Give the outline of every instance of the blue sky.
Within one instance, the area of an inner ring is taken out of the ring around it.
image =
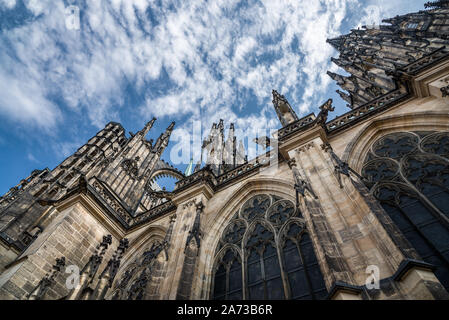
[[[162,158],[169,160],[170,149],[179,137],[191,131],[192,121],[200,121],[205,128],[221,118],[228,124],[235,121],[237,127],[250,130],[279,127],[271,102],[271,90],[276,89],[285,95],[299,116],[318,111],[318,106],[332,97],[336,108],[333,116],[347,112],[345,104],[334,91],[338,88],[326,74],[327,70],[343,72],[330,63],[330,57],[338,54],[324,40],[349,32],[351,28],[367,24],[380,23],[381,19],[424,9],[425,0],[382,0],[234,1],[112,0],[108,1],[10,0],[0,0],[0,195],[5,192],[36,168],[55,167],[110,121],[120,122],[126,130],[135,132],[154,116],[158,119],[148,138],[156,137],[174,120],[177,124],[172,143]],[[80,11],[80,29],[66,28],[67,7],[75,5]],[[186,163],[177,165],[183,171]]]

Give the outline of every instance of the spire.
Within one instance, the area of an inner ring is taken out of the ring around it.
[[[195,172],[199,171],[201,167],[201,161],[199,160],[195,166],[194,171]]]
[[[431,10],[412,13],[381,20],[387,24],[374,27],[366,26],[356,30],[354,29],[348,34],[327,40],[340,54],[339,59],[331,58],[332,62],[346,71],[351,76],[343,76],[328,72],[332,79],[336,81],[339,86],[350,94],[351,102],[349,107],[353,109],[374,100],[386,93],[397,89],[396,79],[389,73],[399,70],[424,56],[432,53],[435,48],[449,43],[446,30],[448,24],[441,17],[446,14],[442,11],[449,8],[449,0],[440,0],[438,1],[426,1],[425,8]],[[349,97],[339,94],[344,100],[348,101]]]
[[[239,143],[239,145],[236,151],[235,162],[236,165],[240,165],[244,163],[245,162],[246,154],[244,145],[242,140],[240,140]]]
[[[165,132],[160,135],[156,142],[154,146],[153,151],[160,155],[161,155],[165,148],[168,144],[170,136],[173,130],[175,123],[174,121],[173,121],[166,130]]]
[[[276,112],[281,123],[283,127],[298,120],[298,118],[296,114],[288,102],[283,95],[279,94],[276,90],[272,90],[273,99],[272,101]]]
[[[326,42],[333,46],[336,50],[341,51],[343,45],[344,39],[344,38],[340,36],[340,37],[335,38],[331,39],[327,39]]]
[[[190,176],[192,174],[193,168],[193,158],[191,158],[188,166],[185,171],[184,175],[186,176]]]
[[[137,133],[143,137],[145,137],[148,133],[152,127],[154,123],[156,120],[157,119],[153,117],[151,121],[150,119],[149,123],[148,121],[142,130]]]
[[[351,95],[347,94],[346,93],[341,91],[337,89],[336,91],[344,101],[348,102],[348,105],[346,105],[350,108],[352,108],[352,102],[353,104],[352,100]]]
[[[341,86],[342,85],[345,83],[345,78],[348,78],[330,71],[327,71],[327,73],[333,80],[337,82],[337,84]]]
[[[231,166],[230,165],[234,166],[235,164],[235,157],[236,141],[234,125],[235,124],[231,123],[229,129],[227,139],[225,143],[225,148],[224,153],[223,160],[227,166]]]
[[[173,121],[169,126],[167,129],[167,131],[170,131],[170,133],[173,129],[175,125],[175,121]]]

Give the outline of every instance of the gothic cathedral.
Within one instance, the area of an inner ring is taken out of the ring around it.
[[[171,124],[155,141],[145,139],[156,118],[149,121],[142,130],[127,137],[120,123],[110,123],[53,170],[36,170],[0,198],[0,299],[60,300],[225,299],[353,299],[370,300],[393,299],[449,299],[449,0],[426,3],[425,10],[384,20],[382,25],[361,28],[328,41],[340,54],[331,60],[347,72],[346,76],[328,72],[344,91],[336,90],[347,103],[349,112],[328,121],[328,114],[333,111],[332,99],[322,104],[319,113],[299,118],[285,97],[273,89],[273,106],[280,121],[279,130],[263,143],[271,146],[265,154],[249,160],[242,145],[237,143],[232,123],[225,140],[223,120],[214,125],[202,147],[208,158],[184,173],[161,159],[175,124]],[[169,175],[177,180],[173,192],[159,188],[156,178]]]

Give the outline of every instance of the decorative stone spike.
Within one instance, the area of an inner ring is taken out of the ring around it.
[[[276,90],[272,90],[272,94],[273,98],[272,102],[274,106],[276,112],[281,123],[284,127],[291,123],[292,123],[298,120],[298,118],[292,107],[290,105],[285,97],[277,92]]]
[[[318,199],[309,182],[304,179],[300,173],[297,167],[295,159],[291,159],[287,162],[289,166],[292,171],[295,182],[295,186],[297,201],[297,206],[299,202],[298,196],[298,192],[301,196],[306,197],[308,192],[313,198]]]
[[[108,262],[105,268],[101,274],[100,274],[98,283],[93,296],[91,297],[94,299],[98,299],[100,300],[104,298],[109,288],[111,288],[116,275],[117,275],[120,266],[121,260],[124,254],[129,246],[129,240],[126,238],[120,240],[119,245],[114,253],[112,257]]]
[[[201,243],[201,241],[202,233],[200,229],[201,215],[203,211],[204,207],[203,203],[200,201],[196,206],[196,216],[191,230],[187,238],[186,245],[186,249],[190,242],[193,238],[195,239],[197,248],[199,248]]]
[[[340,58],[331,60],[336,64],[352,75],[348,78],[328,71],[329,76],[336,81],[339,86],[348,92],[351,99],[351,108],[356,108],[396,89],[395,79],[390,75],[402,68],[430,54],[436,49],[449,45],[449,38],[446,31],[449,24],[447,20],[445,11],[449,6],[449,0],[427,2],[425,7],[433,10],[412,13],[383,20],[384,23],[388,23],[391,25],[382,25],[375,28],[368,27],[358,30],[351,30],[350,34],[327,40],[340,54]],[[348,97],[340,94],[344,100],[348,101]]]

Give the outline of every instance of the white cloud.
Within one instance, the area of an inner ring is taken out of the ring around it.
[[[325,71],[331,50],[325,43],[325,38],[338,29],[346,10],[346,0],[315,1],[304,3],[294,1],[226,2],[217,1],[180,3],[176,1],[163,2],[161,7],[150,1],[90,1],[82,11],[81,31],[66,30],[63,2],[27,0],[25,4],[33,14],[42,16],[31,23],[9,31],[5,35],[18,59],[15,67],[22,72],[13,75],[2,73],[3,79],[9,78],[13,83],[23,83],[32,89],[48,121],[38,118],[32,103],[23,91],[15,99],[14,104],[30,111],[24,120],[32,119],[41,125],[54,126],[60,115],[57,108],[46,97],[50,94],[61,94],[63,99],[72,110],[79,112],[85,109],[91,122],[99,127],[113,115],[117,115],[120,107],[124,107],[125,83],[129,81],[135,84],[137,91],[147,96],[146,104],[140,109],[143,114],[151,113],[157,116],[175,116],[192,115],[198,118],[202,107],[202,117],[209,117],[224,109],[224,115],[235,115],[232,110],[237,96],[245,103],[241,91],[253,91],[260,103],[267,100],[273,87],[289,94],[296,104],[301,101],[300,88],[304,86],[299,80],[306,80],[308,88],[302,101],[309,103],[327,88],[317,73]],[[162,70],[166,70],[173,85],[162,93],[145,85],[160,77]],[[14,119],[18,119],[20,114],[2,100],[2,110]],[[154,25],[146,15],[148,7],[159,22]],[[291,46],[294,39],[298,40],[300,52]],[[274,37],[270,44],[264,44],[264,37]],[[273,59],[263,60],[265,54],[273,54]],[[300,60],[299,53],[305,54]]]
[[[38,163],[40,163],[40,161],[36,159],[34,155],[32,153],[28,153],[27,155],[27,159],[31,162]]]
[[[3,6],[7,8],[8,9],[12,9],[16,4],[16,0],[0,0],[0,7]]]
[[[0,114],[4,114],[21,123],[32,123],[42,128],[46,128],[54,126],[61,117],[61,114],[57,106],[47,100],[47,99],[42,93],[42,89],[39,82],[33,81],[19,81],[14,75],[5,73],[0,67],[0,86],[2,89],[0,96]]]
[[[85,141],[81,141],[80,139],[76,139],[73,141],[60,142],[53,145],[53,149],[59,160],[62,160],[73,154],[76,150],[82,146]]]
[[[32,123],[52,129],[62,120],[67,108],[81,116],[86,115],[91,124],[100,127],[112,118],[117,119],[122,109],[148,118],[152,116],[185,119],[190,118],[203,120],[207,125],[221,118],[253,125],[274,115],[270,107],[271,89],[276,89],[287,96],[295,110],[302,114],[315,109],[327,99],[323,96],[331,81],[325,74],[332,66],[330,56],[335,52],[326,42],[327,38],[339,36],[343,20],[357,3],[353,0],[274,1],[270,0],[250,1],[165,1],[159,2],[136,0],[91,1],[81,8],[81,29],[77,31],[65,28],[65,10],[63,2],[26,0],[25,5],[38,18],[19,27],[3,31],[0,41],[0,81],[10,89],[0,97],[0,112],[17,121]],[[126,105],[127,84],[133,85],[137,93],[146,98],[141,106]],[[260,109],[248,112],[247,102],[254,95]],[[56,96],[64,102],[64,106],[57,106],[49,97]],[[170,82],[159,81],[166,71]],[[0,0],[2,4],[12,5],[13,1]]]
[[[354,28],[359,28],[363,26],[377,26],[381,24],[383,19],[394,17],[394,16],[411,12],[415,12],[424,9],[424,3],[429,0],[421,0],[409,1],[401,0],[397,1],[385,0],[368,0],[365,2],[358,2],[358,10],[363,14],[359,21],[354,24]]]

